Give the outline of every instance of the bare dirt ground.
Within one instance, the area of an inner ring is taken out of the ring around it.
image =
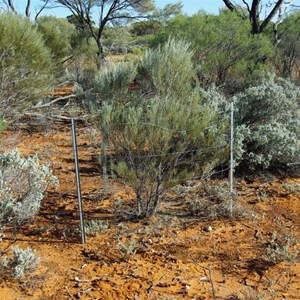
[[[60,186],[46,195],[39,214],[29,223],[16,229],[6,228],[4,241],[0,243],[0,252],[6,250],[5,255],[10,255],[12,246],[29,247],[37,250],[42,260],[36,272],[22,279],[5,278],[0,281],[0,299],[141,299],[225,299],[229,300],[248,299],[300,299],[300,273],[299,254],[294,253],[299,247],[300,234],[299,230],[300,220],[299,178],[282,179],[270,176],[259,180],[251,178],[236,180],[236,202],[238,212],[234,218],[226,217],[224,212],[218,210],[218,199],[209,199],[210,205],[200,207],[198,213],[191,215],[189,203],[200,201],[203,194],[203,183],[195,181],[172,190],[164,197],[157,215],[148,220],[131,220],[122,212],[134,204],[134,195],[130,188],[118,179],[110,179],[108,193],[103,194],[101,170],[97,162],[98,147],[93,141],[94,131],[90,126],[81,124],[78,129],[78,149],[84,210],[86,220],[99,219],[110,227],[94,237],[88,237],[87,243],[83,245],[78,231],[79,223],[75,181],[75,170],[72,150],[70,124],[44,124],[38,128],[28,126],[19,131],[6,131],[0,135],[1,144],[6,150],[17,146],[23,155],[38,154],[42,162],[51,164],[60,181]]]

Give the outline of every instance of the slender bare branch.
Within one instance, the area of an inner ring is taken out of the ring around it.
[[[271,1],[265,5],[269,8],[267,9],[272,8],[265,18],[261,16],[263,4],[262,0],[251,0],[253,1],[242,0],[248,12],[251,25],[251,30],[253,34],[258,34],[264,31],[271,22],[274,17],[279,13],[281,8],[285,5],[291,5],[293,0],[288,1],[286,0],[277,0]],[[239,12],[240,6],[236,4],[230,0],[222,0],[228,9],[232,11]]]
[[[30,12],[31,0],[27,0],[27,3],[25,11],[25,15],[28,17],[30,17]]]
[[[7,2],[9,2],[7,4],[10,9],[15,13],[17,12],[15,8],[12,0],[8,0]]]
[[[48,107],[60,101],[64,100],[68,100],[72,98],[76,98],[78,96],[74,94],[70,94],[72,95],[63,96],[55,99],[47,103],[43,104],[39,104],[34,107],[35,108],[39,108]]]
[[[51,0],[44,0],[44,4],[42,6],[36,13],[35,18],[35,22],[37,19],[44,9],[46,9],[50,1]]]

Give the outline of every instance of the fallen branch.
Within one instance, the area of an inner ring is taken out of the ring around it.
[[[23,115],[27,116],[32,117],[42,118],[52,120],[64,120],[71,121],[72,117],[69,117],[61,115],[57,115],[54,117],[45,115],[45,114],[34,112],[25,112]],[[87,119],[88,117],[88,115],[87,114],[80,117],[76,117],[76,120],[80,120],[83,121]]]
[[[70,94],[72,95],[63,96],[63,97],[56,98],[53,100],[47,103],[43,104],[38,104],[32,108],[41,108],[48,107],[55,103],[63,100],[67,100],[72,98],[76,98],[78,96],[74,94]]]

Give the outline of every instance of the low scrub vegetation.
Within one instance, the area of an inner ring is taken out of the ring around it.
[[[1,269],[0,274],[0,278],[7,278],[12,277],[17,278],[21,278],[30,274],[35,271],[38,266],[40,261],[40,257],[36,252],[36,250],[32,250],[31,248],[21,249],[17,246],[12,249],[12,256],[8,258],[8,257],[1,258],[0,263]]]
[[[289,164],[299,161],[300,149],[299,141],[300,131],[300,120],[299,116],[300,108],[300,88],[288,80],[280,78],[276,79],[274,75],[269,75],[269,78],[264,79],[259,83],[254,86],[247,89],[242,93],[235,96],[233,100],[235,104],[236,114],[235,114],[237,126],[236,133],[236,159],[242,168],[259,169],[289,169]]]
[[[58,183],[57,177],[53,176],[49,166],[40,164],[40,163],[37,157],[33,157],[23,158],[16,149],[0,155],[0,208],[0,224],[4,225],[13,222],[13,223],[20,224],[34,216],[40,209],[41,202],[44,197],[49,185],[56,186]]]
[[[130,218],[150,218],[157,212],[162,201],[174,187],[187,187],[190,180],[207,180],[220,172],[224,179],[230,168],[230,103],[234,103],[234,166],[237,176],[279,171],[287,175],[293,166],[300,166],[300,89],[298,85],[300,60],[299,29],[293,25],[299,17],[299,13],[289,14],[281,25],[285,33],[276,44],[269,28],[258,34],[252,34],[248,19],[223,9],[218,16],[200,12],[192,16],[182,15],[170,8],[169,18],[125,24],[107,27],[106,18],[100,29],[88,18],[73,15],[65,19],[42,17],[34,21],[16,14],[0,11],[0,131],[12,125],[18,127],[16,120],[23,117],[28,108],[37,109],[37,102],[51,111],[51,104],[59,105],[59,113],[69,108],[69,116],[78,115],[93,124],[100,136],[94,136],[95,145],[102,143],[100,163],[103,167],[103,172],[123,180],[134,192],[135,207],[130,206]],[[37,156],[25,158],[16,150],[0,153],[0,239],[2,243],[4,227],[17,228],[36,216],[49,187],[55,187],[59,182],[49,166],[41,164]],[[196,219],[207,217],[211,219],[244,216],[236,202],[233,212],[229,209],[234,197],[227,185],[213,182],[212,186],[205,185],[190,198],[187,192],[180,207],[186,216]],[[41,259],[32,248],[22,249],[18,247],[12,248],[11,256],[1,256],[0,276],[21,278],[34,271]],[[294,250],[296,242],[290,235],[273,234],[263,249],[264,259],[272,264],[296,260],[298,253]],[[133,239],[129,242],[118,237],[117,249],[128,259],[138,253],[138,244]],[[95,219],[85,222],[86,235],[94,236],[109,229],[110,223]],[[50,101],[53,82],[67,85],[75,94]],[[271,192],[257,189],[254,203],[260,205],[271,197]],[[288,194],[300,195],[300,188],[296,185],[286,184],[281,187]],[[114,203],[115,214],[124,209],[120,197]],[[46,123],[48,114],[44,114],[40,106],[36,114]],[[75,102],[60,105],[67,98]],[[116,20],[121,16],[116,14],[112,18]],[[68,120],[65,115],[60,115],[61,119]]]

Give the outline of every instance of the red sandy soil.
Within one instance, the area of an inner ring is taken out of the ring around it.
[[[109,222],[110,228],[94,237],[88,237],[86,244],[81,244],[81,239],[78,233],[79,220],[75,181],[75,170],[72,150],[70,124],[63,124],[45,124],[39,128],[28,127],[19,131],[6,131],[0,135],[1,145],[6,149],[17,147],[23,155],[38,154],[42,162],[51,164],[60,182],[60,186],[46,195],[39,214],[29,223],[16,229],[16,233],[10,228],[6,229],[4,241],[0,243],[0,251],[6,250],[5,255],[11,255],[11,248],[17,245],[22,248],[30,247],[37,250],[41,258],[40,264],[35,272],[22,279],[3,278],[0,282],[0,299],[133,299],[139,300],[170,299],[222,299],[226,300],[251,299],[300,299],[300,272],[299,255],[292,260],[273,264],[265,251],[276,230],[277,234],[276,244],[287,241],[281,235],[292,236],[299,241],[300,208],[299,193],[285,189],[284,182],[300,185],[300,178],[281,179],[269,176],[259,180],[236,180],[236,204],[239,212],[236,217],[230,218],[212,214],[212,206],[201,216],[191,216],[186,205],[187,201],[201,198],[202,182],[190,182],[186,187],[179,187],[167,194],[161,204],[157,215],[148,220],[121,220],[122,212],[134,205],[134,194],[130,188],[118,179],[110,179],[108,192],[103,194],[101,170],[97,162],[99,147],[93,142],[94,130],[91,126],[81,124],[78,129],[78,149],[84,210],[86,219],[99,219]],[[297,241],[289,250],[293,252],[299,248]]]

